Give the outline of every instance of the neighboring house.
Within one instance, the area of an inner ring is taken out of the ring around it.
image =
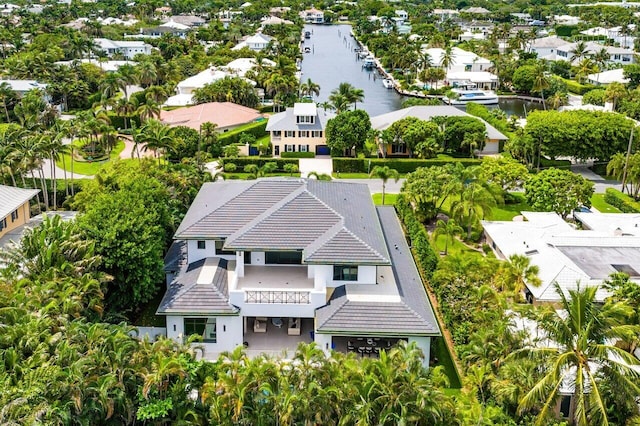
[[[441,106],[415,106],[402,109],[373,117],[371,119],[372,129],[381,131],[386,129],[391,126],[395,122],[405,118],[412,117],[427,121],[435,117],[463,116],[476,118],[485,124],[487,137],[484,148],[480,154],[494,154],[499,152],[501,143],[503,143],[509,138],[485,121],[477,117],[470,115],[458,108],[448,105]],[[405,144],[380,144],[380,150],[385,157],[408,157],[410,154]]]
[[[319,155],[329,155],[330,151],[326,144],[326,138],[325,131],[327,122],[336,115],[320,109],[314,103],[295,103],[293,108],[288,108],[283,112],[272,115],[269,119],[266,130],[270,132],[270,139],[275,156],[279,156],[284,152],[313,152]]]
[[[239,50],[246,47],[254,51],[260,51],[268,47],[274,38],[265,34],[259,32],[245,39],[232,48],[232,50]]]
[[[315,8],[313,8],[300,12],[300,16],[306,23],[319,24],[323,24],[325,20],[324,17],[324,12]]]
[[[198,16],[192,15],[174,15],[168,18],[167,22],[171,22],[186,26],[190,28],[195,28],[203,26],[206,22],[206,20]]]
[[[170,111],[162,110],[160,116],[160,120],[171,127],[180,126],[185,126],[199,131],[203,123],[209,122],[217,125],[216,130],[219,132],[226,132],[239,126],[259,120],[264,118],[259,111],[229,102],[210,102],[193,106],[175,109]]]
[[[462,13],[477,15],[483,15],[483,16],[491,14],[491,11],[487,10],[486,8],[480,7],[469,7],[469,8],[461,10]]]
[[[538,58],[555,57],[558,48],[567,44],[568,42],[556,36],[550,36],[535,39],[528,43],[526,47],[526,51],[530,53],[536,53]]]
[[[118,70],[121,66],[128,65],[136,65],[136,62],[126,60],[122,61],[112,60],[108,61],[104,61],[96,59],[80,59],[82,60],[62,61],[55,62],[56,65],[60,65],[64,66],[73,67],[77,64],[91,64],[97,67],[106,72],[113,72]]]
[[[223,67],[221,69],[233,74],[237,76],[244,77],[247,72],[252,69],[257,65],[255,58],[239,58],[230,62]],[[261,67],[271,67],[275,66],[275,62],[268,59],[262,59]]]
[[[0,80],[0,84],[5,83],[9,85],[12,91],[13,91],[20,97],[33,90],[40,90],[42,94],[43,98],[47,103],[51,103],[51,98],[47,92],[48,84],[40,83],[34,80]]]
[[[0,240],[14,230],[26,224],[30,218],[30,200],[38,194],[41,190],[33,189],[26,189],[9,186],[0,185]]]
[[[621,64],[626,65],[635,63],[635,57],[636,53],[632,50],[611,46],[606,46],[602,44],[594,42],[587,42],[585,54],[588,56],[595,54],[605,48],[609,56],[609,60],[606,64]],[[571,62],[571,58],[574,54],[573,51],[575,50],[577,43],[567,43],[566,45],[560,46],[556,49],[556,57],[554,58],[548,56],[542,59],[553,60],[563,60]],[[575,59],[573,62],[574,66],[579,63],[580,59]]]
[[[293,22],[289,20],[283,19],[277,16],[269,16],[269,17],[262,20],[260,25],[263,27],[273,25],[293,25]]]
[[[574,213],[575,219],[582,224],[583,230],[578,230],[564,221],[556,213],[522,212],[525,221],[482,221],[487,244],[493,249],[498,259],[507,259],[514,254],[527,256],[532,264],[539,268],[538,276],[542,282],[539,286],[527,285],[525,292],[528,301],[535,304],[546,303],[554,303],[560,300],[553,284],[557,282],[564,293],[577,287],[577,281],[583,286],[601,285],[613,272],[627,272],[634,281],[640,282],[640,214]],[[596,295],[597,301],[603,302],[610,293],[600,286]]]
[[[498,77],[488,71],[492,66],[491,61],[472,52],[466,51],[456,47],[452,47],[452,62],[446,70],[446,84],[456,87],[473,87],[481,89],[494,90],[498,85]],[[429,54],[432,66],[437,67],[442,66],[442,59],[445,54],[444,48],[429,48],[423,44],[422,51]]]
[[[435,8],[431,13],[431,15],[435,16],[439,21],[445,21],[451,19],[453,19],[459,17],[460,12],[457,10],[449,9],[445,9]]]
[[[280,354],[285,350],[293,352],[299,342],[315,342],[328,354],[331,350],[360,352],[371,357],[400,340],[415,342],[425,355],[425,366],[429,361],[431,338],[441,334],[422,282],[393,206],[374,207],[367,185],[291,178],[273,178],[250,181],[224,181],[204,184],[176,232],[174,247],[166,261],[170,282],[156,314],[166,316],[167,336],[179,342],[194,334],[203,337],[204,359],[215,359],[222,352],[244,345],[251,356],[263,353]]]
[[[618,82],[624,84],[629,83],[629,79],[624,77],[624,68],[619,68],[617,69],[604,71],[599,73],[591,74],[587,76],[588,83],[596,85],[606,85],[610,84],[614,82]]]
[[[553,21],[554,21],[556,25],[564,25],[573,26],[578,25],[581,21],[582,20],[578,17],[567,15],[554,15],[553,17]]]
[[[153,38],[159,38],[166,34],[181,38],[185,38],[191,27],[184,25],[171,21],[163,24],[156,27],[149,28],[145,28],[140,30],[140,34],[130,36],[132,37]]]
[[[97,49],[103,52],[108,56],[111,57],[115,55],[122,55],[125,59],[129,60],[133,59],[136,55],[141,54],[147,55],[151,54],[151,50],[152,46],[141,41],[116,41],[103,38],[97,38],[93,40]]]

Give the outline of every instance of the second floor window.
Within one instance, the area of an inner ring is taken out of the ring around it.
[[[333,281],[358,281],[358,270],[357,266],[343,265],[334,265],[333,276]]]
[[[285,131],[285,137],[291,138],[295,137],[295,131]]]
[[[312,131],[312,137],[321,137],[323,136],[323,132],[321,131],[319,131],[315,130],[317,131]]]
[[[197,248],[201,250],[206,249],[206,241],[202,240],[198,240],[200,241],[197,241]]]

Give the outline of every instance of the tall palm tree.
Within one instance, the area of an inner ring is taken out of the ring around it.
[[[376,177],[382,180],[382,204],[385,205],[385,200],[386,184],[389,179],[394,179],[395,182],[398,182],[400,176],[397,170],[390,168],[387,166],[375,166],[370,173],[370,177]]]
[[[578,41],[575,45],[569,52],[571,54],[570,61],[571,62],[579,61],[586,56],[587,52],[587,46],[586,42],[582,41]]]
[[[446,221],[442,220],[438,220],[435,228],[433,234],[434,243],[437,242],[438,237],[442,235],[445,236],[445,240],[444,253],[445,257],[448,253],[448,246],[449,242],[453,243],[456,236],[464,232],[463,228],[456,223],[454,219],[450,219]]]
[[[332,108],[339,114],[344,111],[348,110],[349,100],[345,95],[338,93],[332,93],[329,97],[329,101]]]
[[[502,263],[501,274],[501,284],[502,290],[508,290],[513,293],[516,301],[521,301],[527,284],[538,287],[542,281],[538,278],[539,268],[535,265],[531,265],[529,257],[522,255],[514,254],[509,257],[509,262]]]
[[[606,86],[608,87],[605,90],[605,97],[607,101],[612,102],[613,110],[616,111],[617,101],[625,97],[628,93],[627,89],[626,89],[625,85],[619,82],[613,82]]]
[[[160,117],[161,107],[152,99],[148,98],[145,103],[143,103],[138,107],[137,112],[142,122],[146,122],[148,120]]]
[[[320,85],[314,82],[309,78],[308,78],[306,82],[300,84],[300,94],[303,96],[319,96],[320,90]]]
[[[451,215],[460,223],[467,225],[467,239],[471,238],[472,227],[478,223],[483,218],[490,216],[492,208],[496,206],[499,200],[499,196],[496,191],[493,191],[491,187],[475,181],[465,185],[460,195],[459,199],[452,201]]]
[[[140,141],[145,144],[142,151],[146,151],[150,149],[154,151],[156,157],[160,166],[161,163],[160,156],[161,152],[165,152],[170,149],[173,149],[174,143],[172,129],[168,126],[157,120],[150,118],[140,130]]]
[[[447,45],[443,50],[442,55],[440,61],[440,66],[447,71],[455,64],[455,56],[453,51],[453,47],[449,44],[447,44]]]
[[[15,98],[15,93],[11,87],[8,83],[4,81],[0,83],[0,102],[2,105],[5,115],[7,124],[11,122],[9,112],[8,105],[11,99]]]
[[[545,66],[542,64],[536,64],[534,71],[534,78],[532,90],[533,92],[540,93],[543,103],[543,107],[546,111],[546,105],[545,101],[544,92],[546,90],[550,87],[550,82],[546,72]]]
[[[540,367],[544,369],[544,377],[520,400],[519,409],[520,413],[539,406],[537,425],[545,425],[553,414],[563,383],[570,383],[573,388],[574,409],[570,416],[571,422],[579,426],[596,425],[608,425],[607,410],[602,390],[609,384],[615,389],[628,389],[630,394],[640,395],[640,373],[631,367],[640,363],[636,357],[613,344],[619,340],[625,341],[635,338],[640,332],[640,326],[627,324],[633,309],[622,302],[600,304],[596,300],[597,286],[581,287],[578,282],[577,289],[568,291],[568,296],[556,282],[555,288],[560,298],[560,308],[545,306],[534,314],[539,329],[544,335],[544,340],[514,352],[513,358],[527,357],[539,362]]]

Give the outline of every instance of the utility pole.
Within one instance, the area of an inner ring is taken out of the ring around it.
[[[623,194],[626,187],[627,172],[628,166],[628,165],[631,153],[633,137],[635,127],[636,126],[632,127],[630,136],[626,158],[623,172],[622,189]]]

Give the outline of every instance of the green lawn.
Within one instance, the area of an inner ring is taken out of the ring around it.
[[[456,389],[461,389],[461,382],[451,356],[447,348],[443,337],[437,337],[432,339],[432,351],[434,359],[437,358],[437,363],[434,363],[434,365],[443,367],[445,373],[449,380],[449,388]]]
[[[604,199],[604,194],[594,194],[590,200],[593,207],[602,213],[623,213],[619,209],[607,203]]]
[[[450,255],[463,254],[466,256],[483,256],[483,254],[478,251],[471,248],[467,246],[457,238],[453,240],[453,242],[449,239],[447,246],[447,254]],[[444,235],[440,235],[435,241],[431,241],[433,245],[435,250],[439,253],[444,252],[445,247],[446,239]],[[466,235],[466,230],[463,236],[464,238]]]
[[[111,151],[109,160],[90,162],[73,161],[73,172],[78,174],[90,176],[96,174],[104,165],[118,157],[125,147],[124,141],[118,141],[116,147]],[[57,166],[71,172],[71,156],[65,153],[60,160],[56,162]]]
[[[493,208],[492,211],[491,217],[487,219],[498,221],[511,221],[516,216],[520,215],[520,211],[527,211],[531,210],[531,208],[526,201],[523,193],[510,193],[519,201],[514,204],[509,204],[499,205]]]
[[[226,179],[233,180],[246,180],[250,179],[251,174],[243,172],[237,172],[229,173],[225,172]],[[300,173],[295,173],[291,174],[284,172],[276,172],[274,173],[269,173],[264,177],[275,177],[279,176],[290,177],[300,177]]]
[[[392,193],[391,194],[387,193],[385,195],[385,205],[394,205],[398,196],[398,194]],[[376,193],[372,195],[372,197],[375,205],[382,205],[382,193]]]

